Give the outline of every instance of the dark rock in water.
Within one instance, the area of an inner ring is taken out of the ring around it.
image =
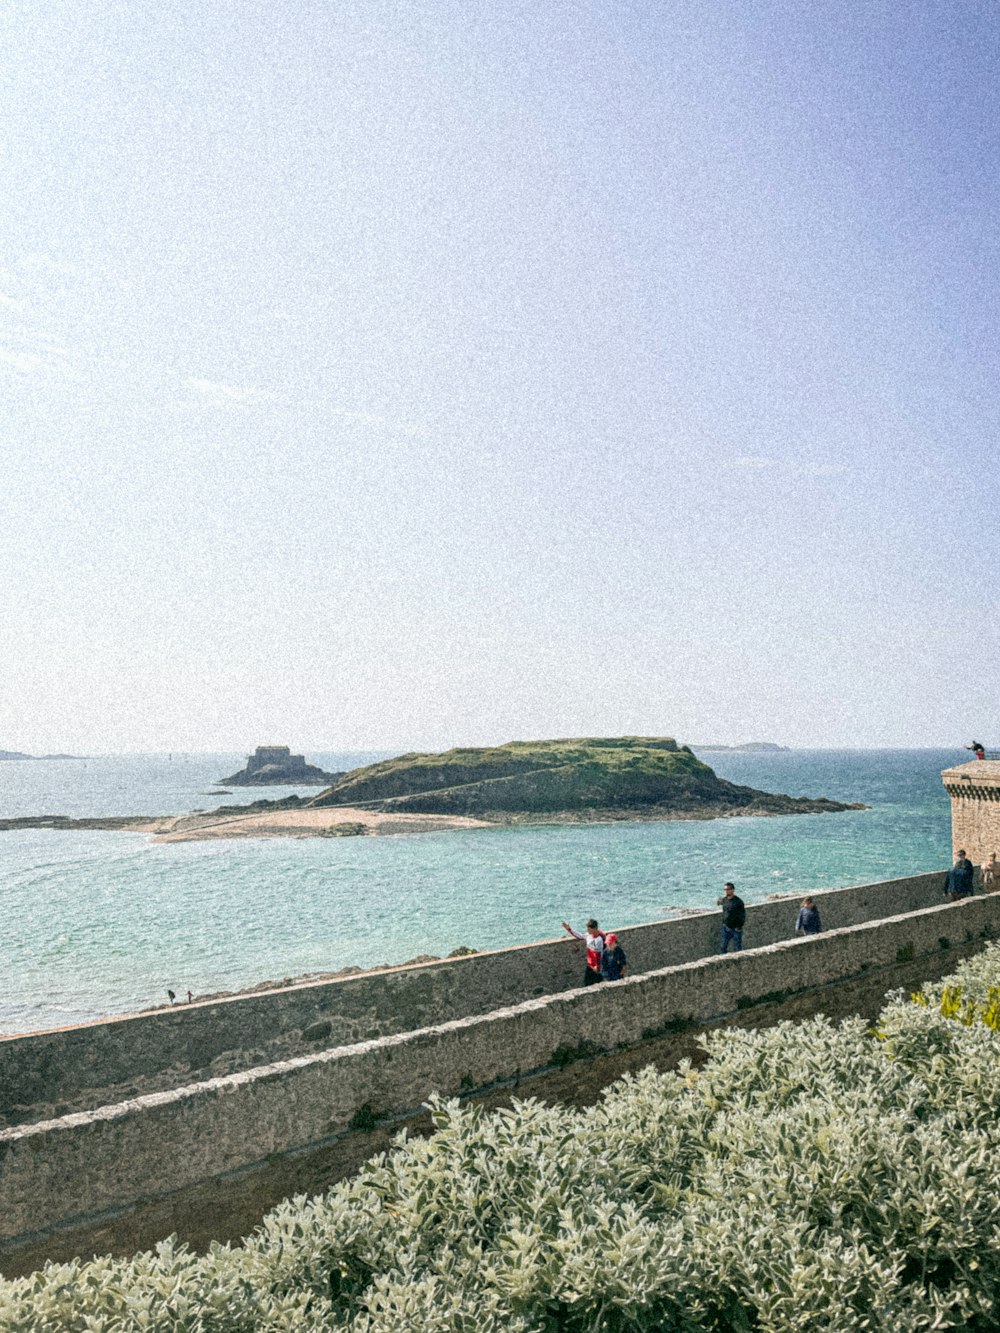
[[[321,832],[320,836],[329,837],[339,837],[362,836],[368,834],[369,830],[367,824],[360,822],[341,822],[332,824]]]
[[[264,797],[244,805],[222,806],[209,813],[222,816],[240,815],[296,809],[306,803],[303,798],[296,793],[286,797],[270,800]]]
[[[343,773],[329,773],[306,763],[303,755],[292,755],[286,746],[257,747],[255,754],[248,756],[246,769],[217,781],[232,786],[288,785],[326,785],[343,777]]]
[[[0,819],[0,831],[46,828],[65,830],[77,830],[77,829],[126,831],[138,828],[143,829],[162,820],[168,822],[173,818],[169,816],[122,816],[74,818],[62,815],[43,815]]]

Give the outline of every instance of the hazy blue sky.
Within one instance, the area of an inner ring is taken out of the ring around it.
[[[553,735],[659,733],[694,741],[764,739],[804,745],[1000,743],[1000,499],[997,495],[1000,159],[1000,26],[992,3],[729,0],[490,0],[276,0],[207,4],[200,0],[15,0],[0,11],[0,161],[1,749],[68,750],[428,747]]]

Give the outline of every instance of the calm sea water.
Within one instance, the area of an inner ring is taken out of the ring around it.
[[[487,948],[554,937],[563,918],[579,923],[592,914],[609,927],[626,927],[691,908],[711,907],[727,878],[749,903],[769,895],[851,885],[947,867],[950,859],[950,810],[940,771],[969,757],[959,750],[799,751],[768,755],[704,753],[720,777],[770,791],[865,802],[871,810],[830,815],[469,831],[376,838],[232,841],[156,845],[140,833],[38,831],[0,832],[0,1035],[66,1024],[166,1002],[166,991],[204,993],[346,966],[401,962],[420,953],[443,955],[460,945]],[[37,814],[94,815],[182,813],[227,802],[209,793],[221,776],[243,767],[244,755],[115,756],[75,761],[0,761],[0,817]],[[381,756],[312,753],[309,760],[329,770],[352,767]],[[231,803],[296,791],[279,788],[237,793]]]

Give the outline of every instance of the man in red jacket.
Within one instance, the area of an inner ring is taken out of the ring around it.
[[[603,935],[600,931],[597,920],[592,918],[586,922],[586,934],[582,934],[574,929],[570,924],[564,921],[561,925],[576,939],[586,942],[586,961],[583,985],[590,985],[603,981],[601,969],[601,958],[605,947]]]

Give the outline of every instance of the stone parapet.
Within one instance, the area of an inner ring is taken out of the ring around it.
[[[431,1094],[458,1095],[556,1067],[568,1057],[639,1045],[678,1025],[705,1023],[802,990],[836,986],[904,960],[928,959],[928,968],[959,940],[979,940],[1000,929],[1000,895],[988,895],[746,951],[658,969],[622,982],[533,999],[491,1012],[297,1058],[80,1113],[0,1131],[0,1264],[55,1228],[84,1228],[109,1214],[228,1173],[259,1169],[279,1155],[308,1153],[378,1117],[413,1113]],[[156,1238],[136,1236],[137,1246]]]
[[[569,991],[579,986],[583,971],[582,944],[566,938],[444,961],[169,1008],[103,1022],[0,1040],[0,1125],[44,1119],[312,1053],[489,1012],[528,999]],[[827,931],[940,903],[943,871],[814,894]],[[620,930],[633,975],[704,958],[718,948],[719,912],[714,910]],[[746,946],[772,945],[792,935],[798,907],[797,895],[749,907],[745,935]]]

